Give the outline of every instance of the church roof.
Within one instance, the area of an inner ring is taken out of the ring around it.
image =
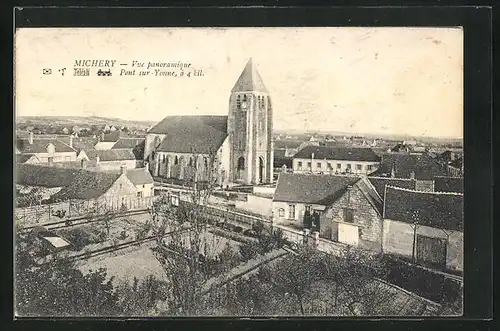
[[[252,91],[263,92],[267,93],[268,92],[265,86],[261,77],[252,61],[251,57],[248,62],[233,88],[231,92],[243,92]]]
[[[227,130],[227,116],[168,116],[150,130],[149,133],[158,134],[164,134],[165,136],[157,151],[163,152],[196,153],[207,154],[211,151],[216,152],[222,144],[228,135]]]

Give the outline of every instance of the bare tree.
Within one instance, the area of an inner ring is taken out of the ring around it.
[[[232,256],[229,252],[220,250],[221,240],[210,234],[206,220],[203,214],[203,207],[208,201],[217,180],[215,154],[208,157],[204,156],[207,163],[204,173],[206,179],[201,186],[197,179],[201,177],[196,172],[190,194],[190,203],[181,202],[178,207],[172,205],[168,197],[163,197],[154,202],[152,210],[153,220],[153,231],[155,238],[155,246],[153,250],[155,256],[162,266],[166,283],[171,284],[168,302],[168,314],[194,315],[198,313],[205,307],[202,307],[203,285],[211,275],[207,271],[207,263],[225,264],[228,256]],[[196,171],[201,171],[198,163]]]
[[[314,267],[315,261],[315,252],[305,246],[299,255],[288,257],[278,262],[273,267],[263,267],[261,271],[265,280],[271,284],[276,289],[286,294],[290,294],[294,296],[296,300],[301,314],[305,316],[305,310],[304,306],[307,295],[311,289],[313,284],[318,278],[318,269]]]
[[[377,314],[377,310],[381,310],[386,309],[391,297],[393,294],[387,290],[387,285],[379,281],[379,277],[383,277],[387,270],[384,262],[380,255],[367,254],[355,248],[350,247],[346,247],[336,256],[325,254],[324,253],[320,259],[322,279],[329,281],[329,285],[332,291],[333,308],[337,310],[340,303],[353,315],[372,315]]]

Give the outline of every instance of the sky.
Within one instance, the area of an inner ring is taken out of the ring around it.
[[[231,90],[248,60],[252,58],[272,98],[274,114],[274,129],[279,130],[337,131],[357,133],[402,134],[421,136],[462,138],[463,134],[463,32],[461,28],[320,28],[94,28],[18,29],[15,36],[15,110],[17,116],[95,116],[158,121],[169,115],[227,115]],[[191,63],[191,69],[202,70],[203,76],[190,77],[138,76],[138,67],[135,75],[120,76],[120,69],[132,70],[131,62],[176,62]],[[72,76],[75,60],[93,60],[117,60],[111,77],[98,77],[95,73],[98,68],[91,68],[91,77]],[[52,69],[52,74],[44,76],[42,68]],[[60,68],[67,68],[63,77],[59,72]]]

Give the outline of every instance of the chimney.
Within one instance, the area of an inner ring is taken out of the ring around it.
[[[70,135],[69,145],[72,149],[73,147],[73,137],[74,139],[73,135]]]
[[[33,133],[31,130],[29,133],[29,144],[33,144]]]
[[[96,163],[99,164],[100,160],[100,158],[97,154],[96,159]]]
[[[149,164],[147,161],[145,164],[145,171],[149,172]]]
[[[127,173],[127,169],[126,165],[121,165],[121,174],[125,174]]]
[[[410,174],[410,179],[415,179],[415,173],[413,170]]]
[[[101,142],[105,140],[104,139],[105,133],[103,132],[101,132]]]

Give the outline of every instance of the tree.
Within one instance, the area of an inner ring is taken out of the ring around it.
[[[250,241],[242,244],[239,249],[240,253],[244,260],[249,260],[253,258],[259,254],[263,255],[275,249],[280,249],[285,245],[286,241],[282,230],[278,228],[274,228],[271,226],[266,227],[260,220],[252,225],[252,229],[255,233],[258,241]]]
[[[234,254],[230,254],[227,250],[220,253],[219,249],[221,242],[208,232],[206,219],[203,214],[203,206],[208,200],[212,191],[214,182],[209,180],[202,186],[195,182],[190,193],[191,202],[187,203],[182,201],[178,207],[172,205],[168,197],[162,197],[155,202],[152,209],[153,227],[153,233],[155,240],[154,255],[161,265],[164,272],[164,281],[171,285],[168,292],[167,314],[195,315],[204,309],[202,303],[203,285],[212,274],[210,270],[223,270],[228,268],[220,266],[226,264],[232,265]],[[208,269],[207,264],[212,264]]]
[[[119,311],[116,294],[113,288],[113,278],[108,277],[105,270],[101,269],[84,274],[74,266],[72,262],[61,256],[55,255],[52,261],[39,264],[31,254],[36,248],[36,242],[34,234],[21,235],[17,233],[16,238],[15,273],[15,308],[17,316],[103,316],[116,315]]]
[[[337,256],[324,254],[320,258],[320,264],[322,279],[326,280],[331,282],[333,304],[334,308],[338,308],[338,304],[342,304],[352,315],[375,315],[385,309],[391,301],[392,293],[388,291],[386,285],[378,280],[383,277],[387,271],[386,265],[381,255],[373,255],[365,253],[353,247],[345,247]]]
[[[166,283],[151,275],[140,281],[140,280],[134,277],[132,283],[125,279],[118,283],[116,290],[118,297],[118,304],[120,308],[120,314],[124,316],[151,316],[160,314],[158,303],[165,300],[168,287]]]
[[[304,305],[307,294],[310,290],[313,284],[318,278],[318,269],[314,267],[315,261],[315,256],[313,251],[306,247],[298,255],[289,257],[279,261],[273,267],[266,266],[261,269],[262,274],[264,279],[272,285],[277,290],[285,294],[287,293],[293,295],[295,298],[300,312],[303,316],[305,314]]]

